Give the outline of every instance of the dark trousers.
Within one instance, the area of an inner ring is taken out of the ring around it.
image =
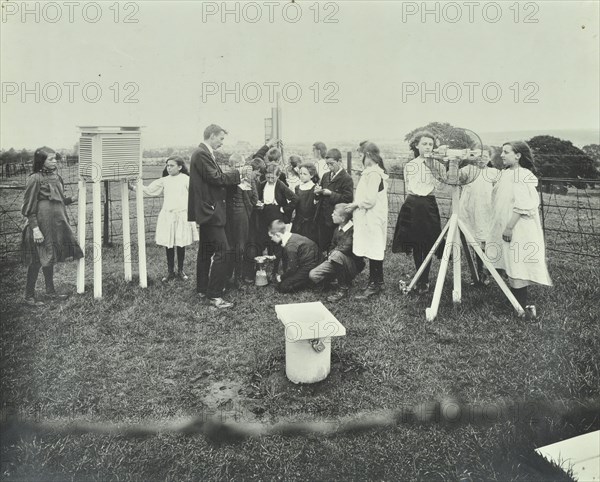
[[[25,294],[26,297],[33,297],[35,293],[35,287],[41,266],[39,263],[32,263],[28,268],[26,285]],[[55,292],[55,289],[53,281],[53,266],[48,266],[42,268],[45,280],[46,289],[46,293],[51,294]]]
[[[167,261],[169,274],[170,273],[174,272],[175,252],[175,247],[171,248],[166,248]],[[177,252],[178,270],[181,271],[183,270],[185,255],[185,247],[177,246]]]
[[[200,293],[205,293],[208,298],[218,298],[222,296],[225,285],[228,270],[227,259],[227,253],[229,249],[224,227],[222,226],[200,225],[200,237],[199,250],[197,260],[197,285],[196,290]]]
[[[310,281],[309,274],[311,270],[315,266],[306,266],[298,269],[295,273],[288,277],[282,280],[276,287],[277,290],[282,293],[289,293],[297,291],[302,289],[310,285]]]

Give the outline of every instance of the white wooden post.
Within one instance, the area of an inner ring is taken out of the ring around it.
[[[94,281],[94,298],[102,298],[102,239],[101,198],[101,181],[98,179],[93,182],[93,259]]]
[[[124,273],[125,281],[132,281],[132,270],[130,228],[129,196],[128,182],[125,178],[121,182],[122,213],[123,250],[124,260]]]
[[[137,181],[136,194],[137,222],[138,248],[138,253],[140,286],[143,288],[147,287],[146,255],[145,234],[144,202],[143,181],[140,176]]]
[[[84,257],[78,260],[77,273],[77,293],[80,294],[84,293],[85,289],[85,252],[86,230],[86,196],[87,192],[85,180],[80,178],[78,185],[78,227],[77,225],[78,242],[81,248],[84,253]]]
[[[453,268],[453,290],[452,294],[453,302],[457,304],[461,302],[462,291],[461,274],[461,250],[460,229],[457,228],[454,236],[450,241],[452,246]],[[459,190],[458,186],[453,186],[452,201],[452,211],[458,220],[459,198]]]
[[[426,317],[427,321],[432,321],[436,318],[439,306],[444,282],[448,267],[450,256],[452,252],[452,245],[451,241],[455,238],[457,227],[458,216],[453,213],[449,221],[450,226],[448,231],[447,242],[444,248],[444,251],[437,278],[431,306],[426,309]]]

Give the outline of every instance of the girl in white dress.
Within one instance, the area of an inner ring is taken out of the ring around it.
[[[490,165],[492,154],[491,148],[483,147],[482,157],[478,159],[476,164],[467,166],[460,170],[460,177],[474,179],[471,183],[463,185],[459,205],[459,218],[464,222],[470,233],[485,251],[485,242],[489,234],[492,215],[492,190],[494,185],[499,179],[501,172]],[[482,285],[489,285],[489,274],[483,265],[482,260],[474,254],[477,266],[479,281]],[[473,279],[473,286],[478,280]]]
[[[492,221],[486,244],[486,254],[496,269],[504,271],[508,278],[509,285],[514,295],[530,317],[536,317],[536,307],[529,304],[527,288],[530,284],[552,285],[546,263],[544,235],[539,217],[539,195],[536,189],[538,181],[534,173],[533,155],[528,144],[522,141],[514,141],[503,144],[501,157],[505,168],[492,191]]]
[[[384,288],[383,262],[387,239],[388,209],[388,177],[378,146],[371,141],[363,146],[363,162],[364,168],[356,189],[354,201],[345,207],[345,212],[352,212],[354,228],[353,239],[353,252],[356,256],[369,258],[369,280],[365,289],[359,294],[354,297],[359,300],[365,300],[379,294]]]
[[[166,247],[168,274],[162,278],[162,282],[168,282],[178,277],[183,280],[189,279],[184,270],[185,247],[199,240],[198,228],[194,222],[188,222],[187,210],[188,206],[189,178],[189,172],[182,157],[172,156],[167,159],[165,168],[162,177],[154,181],[148,186],[143,188],[144,194],[151,196],[159,196],[164,193],[164,200],[162,208],[158,216],[155,237],[157,245]],[[178,273],[176,275],[174,270],[175,246],[177,250]],[[131,190],[135,190],[135,186],[130,185]]]

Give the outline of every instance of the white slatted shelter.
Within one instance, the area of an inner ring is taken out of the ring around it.
[[[79,126],[80,131],[79,146],[79,194],[78,241],[85,252],[85,239],[87,182],[93,182],[93,231],[94,297],[98,298],[102,297],[102,251],[101,228],[101,181],[120,181],[121,185],[123,232],[124,266],[125,279],[130,282],[132,277],[128,180],[136,179],[138,185],[136,202],[138,242],[139,280],[142,287],[147,287],[145,232],[142,175],[141,126]],[[85,284],[85,259],[79,259],[77,279],[77,293],[83,293]]]

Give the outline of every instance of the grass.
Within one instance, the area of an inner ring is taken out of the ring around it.
[[[597,335],[597,304],[600,282],[599,264],[571,256],[551,257],[549,266],[555,287],[531,289],[540,317],[533,323],[515,319],[497,287],[463,290],[463,304],[453,308],[448,281],[437,320],[427,324],[423,313],[431,297],[404,297],[397,289],[397,280],[412,275],[412,263],[407,257],[389,254],[385,265],[387,290],[378,300],[368,303],[350,302],[334,306],[324,301],[327,294],[308,291],[293,295],[281,295],[268,288],[248,287],[229,296],[236,303],[232,311],[216,312],[195,299],[193,280],[164,285],[158,281],[165,271],[164,249],[148,246],[149,288],[122,281],[121,249],[117,245],[104,251],[104,298],[95,301],[91,292],[91,265],[86,293],[38,310],[20,305],[26,269],[6,263],[1,269],[2,309],[2,377],[0,386],[4,415],[43,420],[76,420],[144,423],[197,415],[217,414],[225,418],[270,423],[282,420],[335,420],[373,411],[406,407],[450,396],[484,407],[515,401],[541,402],[598,400],[600,342]],[[271,437],[249,440],[233,445],[215,445],[200,437],[164,434],[141,440],[96,435],[68,436],[27,434],[3,437],[0,469],[5,480],[177,480],[284,479],[303,480],[420,479],[443,480],[569,480],[534,454],[533,448],[599,428],[598,414],[549,413],[537,410],[499,418],[498,423],[416,424],[401,423],[391,429],[336,437]],[[348,335],[333,340],[331,373],[325,381],[312,385],[295,385],[286,380],[283,326],[275,317],[274,304],[322,300],[346,327]],[[75,264],[65,264],[57,270],[56,285],[64,292],[75,292]],[[188,273],[193,274],[196,252],[189,248],[186,263]],[[362,273],[357,284],[366,282]]]
[[[517,401],[533,402],[529,409],[513,415],[503,411],[497,423],[399,424],[391,429],[336,437],[271,437],[229,445],[215,445],[200,437],[165,435],[140,440],[94,435],[75,436],[3,434],[0,471],[6,480],[139,480],[230,479],[359,480],[364,479],[513,480],[568,479],[533,454],[533,448],[599,428],[597,413],[544,410],[543,402],[598,400],[600,380],[597,304],[600,293],[599,259],[547,252],[554,288],[533,287],[532,296],[541,315],[535,324],[515,319],[497,287],[470,290],[464,269],[463,304],[453,308],[448,280],[437,320],[427,324],[424,313],[431,297],[404,297],[397,289],[398,278],[408,280],[414,271],[410,258],[389,253],[385,264],[387,291],[375,302],[362,304],[354,301],[335,306],[325,302],[326,293],[276,294],[271,287],[248,287],[231,295],[236,308],[224,313],[213,311],[194,298],[194,281],[164,285],[159,282],[165,270],[164,250],[148,244],[149,288],[122,281],[121,246],[104,249],[104,298],[92,298],[92,269],[88,258],[86,294],[36,310],[20,305],[26,269],[12,262],[0,266],[2,349],[2,377],[0,381],[3,421],[13,418],[66,421],[75,420],[142,423],[199,415],[264,422],[318,420],[333,422],[357,415],[451,397],[492,410]],[[347,336],[333,340],[331,375],[320,384],[295,386],[286,379],[283,327],[275,317],[274,304],[322,300],[347,328]],[[560,229],[592,231],[600,197],[590,189],[585,195],[548,195],[549,202],[570,207],[550,207],[545,221]],[[592,252],[587,238],[555,233],[546,237],[548,247]],[[75,264],[64,264],[57,269],[56,284],[63,292],[75,292]],[[390,230],[403,198],[401,181],[395,180],[390,195]],[[151,231],[162,200],[146,199],[147,228]],[[196,247],[189,249],[186,262],[188,274],[195,274]],[[120,208],[113,202],[113,232],[118,243]],[[441,195],[439,201],[442,216],[449,214],[449,203]],[[356,284],[364,284],[367,276],[363,272]]]

